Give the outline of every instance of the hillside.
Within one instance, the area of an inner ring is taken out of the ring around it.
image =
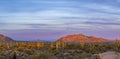
[[[62,37],[56,41],[67,42],[80,43],[81,41],[81,43],[94,42],[108,42],[109,40],[103,38],[99,38],[92,36],[87,36],[80,34],[73,34],[75,35],[70,35],[63,37]]]
[[[12,42],[15,41],[11,38],[4,35],[0,34],[0,42]]]

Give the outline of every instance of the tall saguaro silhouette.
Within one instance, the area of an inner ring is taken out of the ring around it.
[[[13,58],[14,59],[18,59],[16,57],[16,53],[14,53]]]

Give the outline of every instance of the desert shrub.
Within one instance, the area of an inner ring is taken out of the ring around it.
[[[24,51],[24,48],[22,47],[17,47],[19,48],[15,48],[14,51],[20,51],[20,52]]]
[[[0,59],[2,59],[4,58],[0,56]]]
[[[86,53],[83,53],[75,55],[73,59],[85,59],[87,54]]]
[[[26,49],[23,51],[27,54],[32,55],[33,53],[34,52],[30,49]]]
[[[43,54],[37,54],[39,55],[35,55],[30,58],[32,59],[47,59],[48,58],[47,55]]]
[[[0,47],[0,51],[4,51],[5,49],[6,48]]]

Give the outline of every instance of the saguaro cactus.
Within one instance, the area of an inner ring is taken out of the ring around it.
[[[56,49],[58,49],[60,45],[60,41],[56,42]]]
[[[52,48],[54,47],[54,43],[52,41],[50,44],[51,49]]]
[[[62,46],[62,48],[65,48],[65,43],[63,41]]]
[[[14,59],[18,59],[16,57],[16,53],[14,53],[13,58]]]

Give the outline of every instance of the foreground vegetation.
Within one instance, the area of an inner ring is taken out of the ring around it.
[[[18,42],[0,43],[0,59],[83,59],[87,58],[90,59],[94,59],[96,58],[95,55],[96,54],[108,51],[113,51],[120,52],[120,44],[117,40],[115,43],[111,42],[107,43],[108,42],[104,43],[73,43],[75,44],[71,43],[55,42]]]

